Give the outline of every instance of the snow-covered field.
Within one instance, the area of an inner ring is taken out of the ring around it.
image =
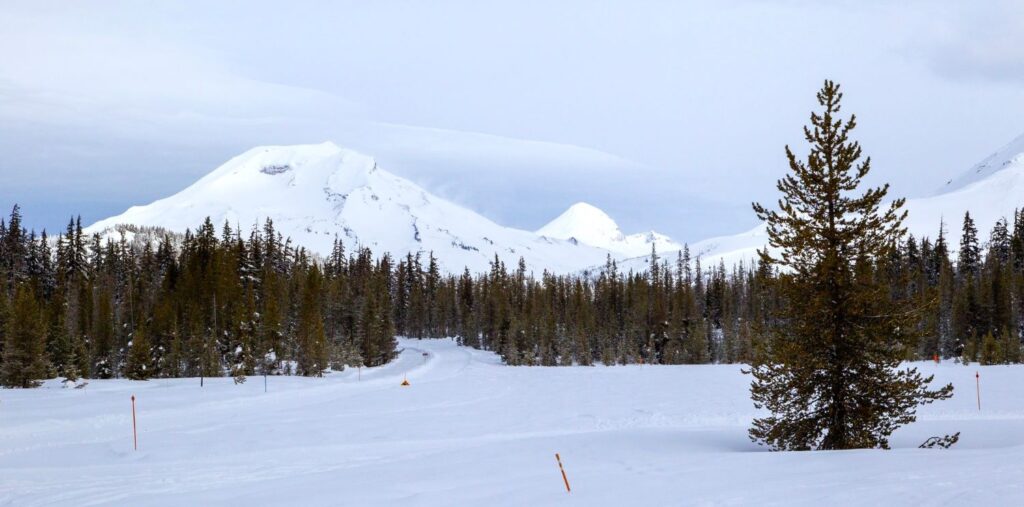
[[[735,366],[505,367],[489,353],[457,347],[451,341],[403,340],[401,358],[382,368],[333,374],[321,379],[271,377],[265,394],[262,377],[238,386],[229,378],[207,379],[203,389],[197,379],[92,381],[85,389],[63,389],[55,380],[36,390],[0,390],[0,505],[171,505],[587,505],[1024,505],[1024,367],[920,364],[920,368],[956,385],[954,399],[922,409],[919,422],[894,434],[892,451],[772,453],[749,442],[745,433],[754,412],[747,395],[748,378]],[[962,431],[961,441],[951,450],[917,450],[925,437]],[[139,450],[133,451],[130,395],[137,396]],[[554,454],[560,452],[573,492],[566,493]],[[981,371],[982,411],[976,407],[974,371]],[[412,386],[398,386],[406,373]]]

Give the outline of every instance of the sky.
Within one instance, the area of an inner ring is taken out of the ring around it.
[[[801,131],[815,105],[814,94],[827,77],[843,84],[846,111],[858,114],[857,137],[874,164],[869,184],[891,183],[894,195],[913,197],[929,194],[1024,131],[1024,1],[695,1],[377,1],[4,2],[0,7],[0,208],[21,204],[29,227],[59,231],[73,214],[87,224],[181,190],[234,155],[256,145],[333,142],[374,155],[382,167],[505,225],[535,230],[579,200],[606,210],[628,233],[654,229],[687,243],[756,226],[750,202],[776,200],[774,182],[786,172],[784,145],[806,153]]]

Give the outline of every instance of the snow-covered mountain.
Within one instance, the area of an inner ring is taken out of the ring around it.
[[[658,252],[679,250],[683,247],[666,236],[653,231],[628,235],[625,235],[615,221],[602,210],[585,202],[580,202],[573,205],[558,217],[537,231],[538,235],[549,238],[568,240],[582,244],[600,248],[612,252],[615,257],[634,257],[650,254],[653,245]]]
[[[945,237],[953,251],[958,248],[962,232],[961,228],[965,213],[969,211],[977,226],[980,240],[984,243],[997,220],[1004,218],[1012,222],[1015,210],[1024,208],[1024,134],[968,170],[962,175],[944,184],[931,196],[907,200],[905,207],[909,215],[905,223],[910,233],[919,238],[925,236],[935,239],[938,235],[941,222],[945,224]],[[741,261],[748,262],[756,257],[756,250],[767,244],[766,227],[762,224],[744,233],[707,239],[691,245],[691,252],[703,256],[706,265],[722,261],[729,267]],[[647,258],[638,257],[620,262],[622,269],[646,269]]]
[[[532,269],[568,272],[604,262],[607,251],[577,242],[536,235],[532,232],[504,227],[476,213],[433,195],[407,180],[380,169],[373,158],[329,143],[314,145],[256,147],[232,159],[177,194],[144,206],[132,207],[122,214],[93,224],[86,232],[111,234],[117,224],[161,227],[178,232],[197,227],[208,215],[218,227],[226,222],[245,231],[271,217],[278,231],[311,251],[329,253],[336,236],[350,248],[357,244],[367,246],[377,253],[435,252],[443,267],[452,271],[470,270],[485,271],[496,254],[507,264],[514,264],[521,255]]]
[[[601,266],[608,254],[620,261],[621,269],[645,270],[652,244],[663,258],[672,258],[682,245],[656,232],[625,235],[615,221],[600,209],[582,202],[572,205],[563,214],[535,232],[504,227],[472,211],[430,193],[407,180],[380,169],[373,158],[329,143],[315,145],[256,147],[232,159],[181,192],[148,205],[132,207],[123,214],[95,223],[86,231],[113,235],[118,224],[160,227],[178,232],[197,227],[208,215],[218,226],[226,222],[246,230],[271,217],[280,233],[315,252],[328,253],[336,236],[349,246],[364,245],[379,253],[435,252],[445,269],[485,271],[496,254],[509,265],[522,256],[533,271],[571,272]],[[959,246],[961,223],[966,210],[972,214],[984,239],[998,218],[1012,218],[1014,210],[1024,206],[1024,135],[942,187],[934,196],[907,200],[908,228],[913,235],[937,237],[940,222],[946,223],[946,236],[952,248]],[[764,225],[743,233],[707,239],[690,245],[691,255],[703,257],[705,266],[723,261],[727,266],[756,258],[756,250],[768,242]]]

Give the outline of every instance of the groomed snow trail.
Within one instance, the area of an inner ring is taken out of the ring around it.
[[[402,340],[402,354],[390,365],[358,371],[351,369],[322,378],[270,377],[265,394],[262,377],[250,377],[244,385],[234,385],[231,378],[200,379],[91,381],[86,389],[64,389],[52,381],[37,390],[0,390],[0,505],[168,505],[782,505],[1024,505],[1024,366],[916,365],[957,388],[954,399],[922,409],[920,421],[893,436],[893,451],[770,453],[749,442],[745,434],[754,412],[747,394],[749,381],[736,366],[505,367],[492,354],[456,346],[451,340]],[[916,449],[925,437],[962,431],[961,441],[952,451]],[[132,451],[130,395],[138,397],[139,451]],[[573,492],[567,495],[553,453],[560,452]],[[976,410],[974,371],[981,370],[983,411]],[[406,375],[412,386],[398,386]]]

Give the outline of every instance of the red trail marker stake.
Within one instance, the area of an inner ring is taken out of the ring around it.
[[[980,411],[981,409],[980,396],[980,373],[976,371],[976,380],[977,400],[978,410]]]
[[[565,472],[561,462],[559,454],[555,452],[556,459],[558,463],[563,479],[567,492],[567,493],[571,493],[570,486]]]
[[[133,432],[133,436],[134,450],[138,451],[137,450],[137,432],[136,419],[135,400],[135,396],[133,395],[131,396],[132,406]]]

